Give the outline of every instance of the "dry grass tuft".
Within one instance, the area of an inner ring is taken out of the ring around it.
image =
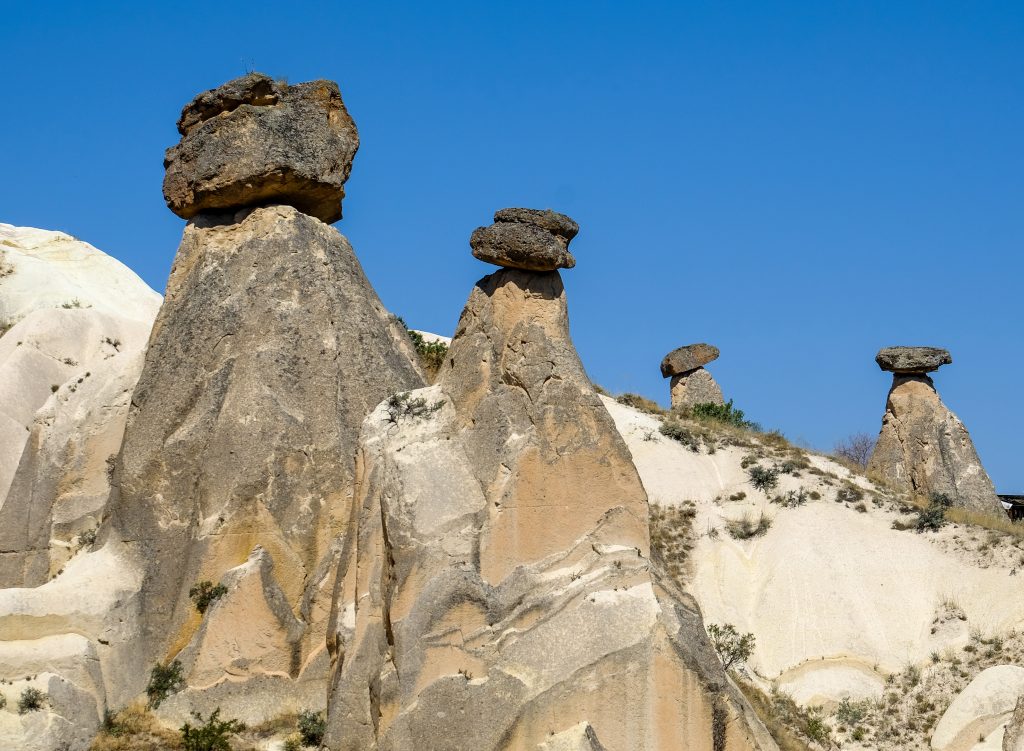
[[[811,747],[806,743],[778,717],[772,699],[754,685],[736,677],[736,682],[744,696],[779,747],[780,751],[811,751]]]
[[[614,397],[616,401],[623,405],[631,407],[645,413],[657,415],[663,415],[668,412],[654,401],[640,395],[627,392]]]
[[[147,710],[142,703],[130,705],[115,715],[109,716],[90,747],[90,751],[173,751],[182,748],[180,733],[167,729]]]

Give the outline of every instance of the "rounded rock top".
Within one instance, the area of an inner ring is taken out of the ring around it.
[[[696,343],[677,348],[664,357],[660,367],[662,375],[667,378],[694,370],[715,360],[721,355],[718,347],[705,343]]]
[[[181,141],[165,152],[163,194],[168,207],[185,220],[207,211],[227,211],[276,203],[286,204],[328,223],[340,220],[344,189],[359,142],[356,126],[344,106],[338,86],[333,81],[321,80],[291,85],[254,72],[196,96],[182,111],[178,124]]]
[[[899,374],[916,374],[931,372],[939,369],[943,365],[952,364],[953,360],[948,350],[933,347],[913,346],[895,346],[881,349],[874,359],[882,370]]]
[[[472,253],[477,259],[503,267],[542,272],[575,267],[575,259],[568,250],[569,241],[579,232],[578,224],[566,215],[550,210],[540,210],[521,208],[506,208],[495,212],[493,225],[475,229],[470,238]]]

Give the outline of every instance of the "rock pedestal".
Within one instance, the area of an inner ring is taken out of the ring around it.
[[[700,343],[680,347],[666,355],[661,364],[662,377],[670,378],[671,404],[673,409],[688,408],[698,404],[708,403],[721,405],[725,403],[720,387],[708,371],[702,367],[720,357],[718,348],[704,343]]]
[[[221,204],[264,204],[271,196],[257,175],[269,162],[252,165],[226,158],[220,169],[210,160],[204,179],[210,200],[189,204],[197,213],[186,227],[132,401],[122,448],[115,464],[114,483],[119,489],[103,539],[123,541],[144,571],[139,617],[142,637],[123,647],[138,664],[124,687],[125,699],[141,690],[154,662],[181,659],[187,687],[159,709],[171,721],[187,720],[191,710],[220,706],[226,715],[257,722],[279,715],[284,703],[314,709],[324,701],[329,664],[325,639],[336,561],[351,506],[358,429],[365,416],[387,395],[424,384],[408,336],[381,304],[346,239],[322,220],[334,216],[304,214],[305,196],[320,196],[309,181],[291,182],[281,204],[214,213]],[[182,117],[183,142],[167,171],[170,183],[194,139],[214,138],[222,153],[269,158],[288,175],[330,175],[335,205],[354,150],[352,142],[328,130],[343,112],[334,83],[318,82],[283,88],[259,77],[248,77],[195,100]],[[204,579],[229,587],[223,602],[199,614],[188,591]],[[228,628],[217,613],[233,612],[238,622]]]
[[[330,644],[335,660],[325,747],[338,750],[449,751],[569,749],[619,751],[701,748],[723,751],[776,748],[726,677],[708,642],[697,609],[671,594],[651,566],[647,499],[628,450],[587,377],[569,337],[566,298],[559,273],[505,268],[480,280],[470,295],[437,384],[382,403],[363,425],[356,511],[337,585]],[[537,249],[538,257],[547,254],[546,239]]]
[[[928,373],[953,361],[947,351],[935,348],[913,347],[891,347],[879,351],[876,361],[882,369],[894,373],[893,384],[889,393],[881,431],[867,468],[868,472],[880,477],[897,488],[926,497],[936,493],[946,494],[954,506],[998,514],[1004,513],[993,486],[981,463],[967,430],[958,417],[943,404]]]

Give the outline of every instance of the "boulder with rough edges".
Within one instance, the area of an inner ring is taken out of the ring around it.
[[[691,407],[698,404],[716,404],[721,405],[725,403],[721,389],[711,374],[703,366],[688,372],[672,376],[670,383],[671,406],[675,409]]]
[[[947,350],[939,348],[915,346],[898,346],[884,348],[878,352],[875,359],[881,369],[885,371],[904,374],[922,374],[937,370],[943,365],[952,364],[952,357]]]
[[[686,373],[692,371],[718,359],[720,352],[717,347],[704,343],[698,343],[679,347],[665,356],[660,366],[663,377],[669,377]]]
[[[534,271],[549,271],[561,268],[573,268],[576,260],[568,250],[568,245],[578,231],[578,225],[568,216],[549,210],[538,210],[518,208],[500,209],[494,216],[495,224],[478,228],[472,234],[470,240],[473,255],[480,260],[499,266]]]
[[[254,72],[198,96],[183,109],[178,128],[183,140],[166,152],[163,192],[168,207],[186,220],[206,211],[221,211],[274,203],[289,204],[328,223],[340,220],[344,189],[359,142],[356,128],[344,105],[336,82],[323,80],[291,85]]]

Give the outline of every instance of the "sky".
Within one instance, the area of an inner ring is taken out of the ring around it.
[[[294,83],[323,77],[337,81],[362,138],[337,228],[349,238],[384,304],[414,327],[450,335],[474,282],[493,269],[470,257],[469,234],[504,206],[553,208],[577,219],[576,268],[564,272],[574,340],[591,378],[611,392],[633,391],[668,404],[668,385],[657,368],[663,355],[677,346],[706,340],[723,353],[708,369],[747,416],[801,444],[826,451],[849,434],[878,432],[891,379],[872,360],[883,345],[920,344],[949,348],[955,361],[934,377],[942,398],[965,422],[999,493],[1024,493],[1024,306],[1021,302],[1024,236],[1024,3],[1014,2],[488,2],[17,3],[0,0],[0,63],[6,86],[0,118],[0,222],[67,231],[125,262],[161,292],[185,223],[167,210],[161,196],[163,150],[176,143],[179,109],[196,94],[254,69]]]

